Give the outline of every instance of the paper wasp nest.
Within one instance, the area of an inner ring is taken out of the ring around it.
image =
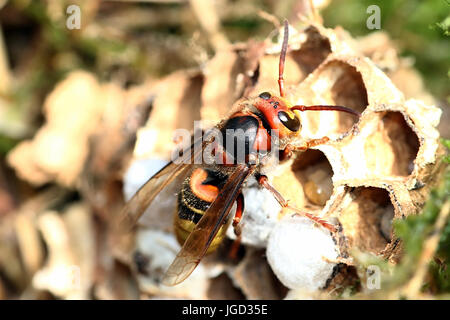
[[[396,262],[401,255],[401,244],[391,230],[392,220],[418,213],[439,169],[437,159],[439,134],[436,128],[441,112],[421,86],[420,78],[411,71],[406,78],[398,74],[402,70],[411,70],[404,60],[400,59],[384,34],[378,33],[356,41],[341,29],[326,29],[320,25],[309,25],[298,30],[290,29],[289,48],[284,76],[288,87],[288,99],[294,104],[329,104],[350,107],[362,114],[359,120],[337,112],[302,112],[302,138],[308,139],[329,136],[330,142],[298,154],[287,163],[280,165],[269,178],[280,193],[294,205],[305,211],[320,215],[339,224],[342,228],[334,238],[337,255],[341,258],[349,258],[353,249],[369,252]],[[139,131],[135,154],[136,158],[168,158],[174,145],[171,139],[172,131],[181,127],[191,129],[194,120],[202,119],[216,122],[226,116],[235,101],[244,96],[255,96],[264,91],[277,92],[278,65],[281,40],[276,43],[269,40],[263,43],[248,42],[217,53],[202,71],[179,72],[167,77],[155,89],[155,99],[148,124]],[[270,232],[278,222],[279,206],[269,198],[259,213],[268,223],[257,221],[259,212],[247,214],[243,232],[245,255],[235,260],[227,258],[231,241],[227,241],[219,251],[202,261],[204,275],[186,283],[183,288],[167,290],[142,276],[140,284],[143,291],[157,297],[232,298],[284,298],[287,291],[274,276],[264,254]],[[170,235],[172,218],[165,210],[165,214],[152,213],[142,223],[151,229],[162,229]],[[255,211],[252,197],[247,197],[245,206]],[[290,250],[313,243],[292,243]],[[145,237],[141,236],[137,247],[145,247]],[[215,286],[223,289],[221,295],[212,290]],[[252,236],[252,228],[258,227],[257,235]],[[406,88],[406,92],[401,92],[398,87]],[[411,89],[404,81],[411,81]],[[190,291],[196,285],[195,295]]]

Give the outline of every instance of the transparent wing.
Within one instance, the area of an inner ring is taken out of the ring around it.
[[[166,272],[163,281],[164,285],[175,285],[185,280],[191,274],[205,254],[215,236],[225,220],[228,216],[234,202],[239,194],[242,184],[251,173],[253,169],[244,164],[237,166],[215,200],[201,218],[192,232],[186,240],[182,248]]]
[[[156,174],[146,182],[126,204],[118,218],[116,228],[122,232],[129,232],[134,227],[138,220],[152,202],[159,192],[174,180],[177,176],[185,171],[190,166],[186,164],[175,164],[174,162],[170,162]]]
[[[177,177],[182,174],[186,174],[188,169],[195,163],[200,163],[202,152],[206,145],[211,142],[208,139],[209,136],[207,132],[203,137],[196,140],[190,147],[186,149],[180,157],[169,163],[147,181],[126,204],[121,212],[118,216],[115,222],[116,231],[117,230],[122,233],[126,233],[133,229],[139,219],[145,211],[150,205],[158,194]]]

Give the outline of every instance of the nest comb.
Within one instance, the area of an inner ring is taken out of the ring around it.
[[[328,29],[318,24],[311,24],[296,30],[291,27],[285,74],[287,97],[293,104],[311,105],[316,104],[341,105],[352,108],[362,114],[359,120],[338,112],[316,112],[302,113],[302,140],[330,136],[331,142],[298,154],[269,177],[276,188],[297,207],[336,221],[342,226],[339,235],[340,255],[346,257],[353,247],[373,253],[396,262],[401,252],[398,240],[390,227],[393,219],[402,219],[419,211],[443,166],[437,161],[440,150],[437,127],[441,113],[440,109],[402,93],[388,76],[401,61],[397,57],[386,66],[379,57],[384,52],[375,52],[378,58],[376,62],[365,55],[358,42],[341,29]],[[152,139],[152,144],[136,149],[148,151],[136,155],[140,157],[168,157],[174,145],[168,138],[173,130],[181,127],[192,129],[193,120],[201,119],[216,122],[226,116],[236,100],[246,96],[256,96],[263,91],[277,92],[278,60],[282,42],[263,41],[235,45],[218,53],[208,62],[203,70],[192,70],[171,75],[161,82],[165,92],[172,95],[157,94],[161,89],[156,90],[152,113],[146,126],[140,130],[143,138],[150,132],[166,139]],[[176,121],[167,119],[167,109]],[[148,143],[148,139],[138,139],[138,143]],[[423,96],[424,92],[417,92],[417,97]],[[242,263],[248,263],[248,256]]]

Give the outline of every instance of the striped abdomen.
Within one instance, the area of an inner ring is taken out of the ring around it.
[[[205,212],[218,195],[220,190],[226,182],[228,177],[226,170],[203,168],[195,168],[183,182],[181,190],[178,195],[177,204],[177,212],[174,223],[175,231],[178,240],[181,245],[185,241]],[[219,230],[216,236],[209,247],[208,252],[215,250],[224,237],[228,223],[225,223]]]

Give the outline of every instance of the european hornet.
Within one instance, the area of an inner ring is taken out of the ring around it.
[[[184,177],[178,195],[174,225],[176,236],[182,247],[180,251],[166,272],[162,282],[167,285],[175,285],[185,280],[194,270],[206,253],[216,249],[223,238],[230,221],[229,217],[232,206],[236,202],[236,211],[232,221],[236,234],[239,234],[239,225],[244,209],[244,198],[241,192],[243,185],[252,174],[261,186],[269,190],[283,208],[291,210],[311,220],[334,233],[336,229],[331,223],[291,206],[275,188],[269,184],[268,179],[262,172],[265,161],[275,152],[281,161],[288,158],[296,151],[303,151],[309,148],[329,141],[328,137],[310,140],[300,147],[292,144],[293,140],[299,137],[301,129],[301,123],[297,112],[308,111],[322,111],[326,110],[346,112],[358,116],[357,112],[343,106],[317,105],[311,106],[291,105],[285,98],[283,73],[288,43],[288,22],[284,21],[284,35],[279,62],[279,96],[264,92],[254,99],[243,100],[229,118],[221,121],[215,128],[225,135],[223,141],[208,138],[208,131],[202,138],[192,142],[191,146],[176,159],[169,163],[145,183],[125,206],[119,217],[119,225],[122,230],[132,230],[140,217],[161,191],[177,178]],[[228,148],[225,141],[230,139],[229,133],[240,129],[245,133],[242,137],[237,136],[239,151],[236,147]],[[219,160],[207,165],[198,161],[205,149],[212,147],[214,159]],[[273,132],[277,132],[277,146],[272,145]],[[243,161],[236,161],[238,151],[244,155]]]

